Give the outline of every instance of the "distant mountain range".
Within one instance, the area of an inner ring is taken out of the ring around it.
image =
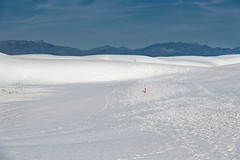
[[[213,56],[231,54],[240,54],[240,46],[232,49],[228,48],[224,48],[216,47],[218,48],[213,48],[207,45],[202,45],[195,43],[174,42],[162,43],[155,44],[142,48],[135,49],[131,49],[124,47],[120,47],[118,48],[109,46],[105,46],[97,48],[86,50],[82,50],[75,48],[63,46],[58,46],[44,42],[43,40],[32,41],[20,40],[9,40],[5,41],[0,41],[0,52],[2,52],[10,55],[33,54],[46,54],[66,56],[82,56],[89,55],[108,54],[112,54],[135,55],[143,55],[155,57],[158,56]]]

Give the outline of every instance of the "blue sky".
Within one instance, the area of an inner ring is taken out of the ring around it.
[[[124,46],[131,48],[143,47],[155,43],[160,43],[172,41],[195,42],[202,44],[207,44],[214,47],[233,47],[240,46],[240,0],[20,0],[0,0],[0,40],[20,39],[29,40],[37,40],[42,39],[50,43],[61,45],[76,47],[82,49],[87,49],[105,45],[109,45],[117,47]]]

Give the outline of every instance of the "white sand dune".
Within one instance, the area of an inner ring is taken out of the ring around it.
[[[186,72],[195,67],[212,67],[240,63],[240,55],[233,55],[214,57],[162,57],[154,58],[145,56],[127,55],[101,55],[78,57],[69,57],[45,55],[30,55],[10,56],[0,53],[0,83],[19,83],[42,84],[76,83],[87,82],[93,82],[114,81],[136,79],[161,75],[176,73]]]
[[[120,56],[120,60],[116,60],[116,56],[112,56],[107,57],[103,56],[89,57],[67,57],[64,60],[63,57],[55,56],[38,55],[37,57],[29,56],[8,56],[1,54],[0,59],[1,64],[0,77],[1,77],[0,82],[7,83],[20,83],[41,84],[45,84],[49,83],[53,84],[62,83],[69,83],[92,82],[115,81],[133,79],[141,78],[159,75],[169,74],[177,72],[183,72],[188,69],[184,67],[172,66],[174,65],[169,66],[160,64],[151,63],[154,59],[151,61],[148,60],[144,62],[139,63],[129,62],[130,57]],[[139,57],[139,59],[143,59],[144,57]],[[151,59],[150,57],[145,57],[147,59]]]
[[[192,160],[240,160],[240,106],[240,55],[230,55],[214,57],[159,57],[155,58],[142,56],[103,55],[79,57],[67,57],[44,55],[32,55],[10,56],[0,53],[0,160],[134,160],[138,159],[151,160],[166,160],[171,159]],[[146,93],[142,91],[146,88]]]

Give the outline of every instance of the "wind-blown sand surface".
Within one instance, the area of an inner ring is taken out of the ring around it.
[[[159,57],[155,58],[143,56],[103,55],[80,57],[67,57],[44,55],[32,55],[10,56],[0,53],[0,160],[7,160],[90,160],[97,159],[102,160],[111,159],[122,160],[145,159],[153,160],[180,159],[194,159],[198,160],[207,159],[211,160],[228,159],[240,159],[240,55],[229,55],[214,57]],[[145,83],[147,93],[143,92]]]

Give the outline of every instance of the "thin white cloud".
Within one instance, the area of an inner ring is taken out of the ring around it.
[[[208,3],[210,4],[219,4],[224,2],[226,0],[213,0]]]
[[[61,3],[60,4],[58,0],[50,0],[45,3],[41,3],[36,5],[33,9],[33,13],[34,11],[36,12],[40,11],[42,12],[26,19],[12,20],[6,21],[3,23],[43,23],[45,22],[71,20],[75,19],[79,21],[92,22],[110,21],[113,20],[122,20],[126,19],[134,14],[135,13],[132,13],[133,10],[142,9],[146,7],[148,7],[143,5],[129,6],[131,7],[125,6],[121,6],[121,1],[100,0],[96,0],[89,4],[90,5],[85,5],[83,6],[78,4],[79,1],[74,0],[70,0],[65,3]]]
[[[204,13],[204,14],[208,14],[209,18],[207,19],[212,18],[211,15],[214,15],[216,17],[220,17],[222,20],[222,17],[226,16],[231,17],[236,17],[236,15],[240,14],[240,10],[238,8],[230,7],[226,7],[222,4],[228,1],[225,0],[212,0],[208,2],[198,2],[200,1],[196,2],[196,1],[191,3],[192,5],[197,6],[197,7],[205,10],[209,12],[208,13]],[[205,17],[207,17],[206,15]]]
[[[203,6],[214,5],[223,3],[225,0],[211,0],[207,2],[206,1],[204,2],[195,1],[191,3],[196,5]]]

